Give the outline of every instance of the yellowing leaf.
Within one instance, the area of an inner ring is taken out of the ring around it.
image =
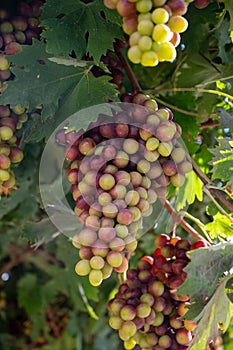
[[[192,171],[186,175],[186,179],[184,184],[179,190],[177,200],[177,209],[178,211],[183,209],[186,205],[187,204],[191,204],[194,202],[196,198],[201,202],[203,197],[203,193],[202,189],[203,185],[201,181],[196,174]]]
[[[220,236],[225,238],[228,237],[233,236],[233,224],[231,220],[230,222],[230,219],[224,215],[218,212],[214,217],[214,218],[213,222],[206,224],[205,227],[212,239],[219,237]]]

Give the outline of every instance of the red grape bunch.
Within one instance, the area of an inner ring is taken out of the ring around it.
[[[129,42],[128,57],[130,61],[136,64],[140,63],[144,66],[156,66],[159,62],[168,61],[168,62],[173,61],[176,57],[176,48],[180,42],[180,34],[187,30],[188,24],[187,20],[183,16],[187,11],[188,4],[183,0],[104,0],[105,6],[111,9],[116,9],[123,18],[123,30],[129,37]]]
[[[66,172],[68,180],[71,184],[71,190],[75,204],[74,210],[84,227],[73,239],[73,243],[79,250],[80,261],[76,264],[76,272],[80,275],[88,275],[91,284],[97,286],[106,278],[110,276],[113,269],[117,272],[125,272],[128,267],[128,259],[137,247],[137,235],[143,233],[143,218],[150,216],[153,212],[153,205],[159,198],[164,200],[166,195],[169,183],[177,187],[181,186],[185,180],[185,174],[192,170],[192,166],[184,149],[178,140],[181,134],[181,129],[172,119],[172,111],[162,108],[158,109],[156,101],[141,93],[137,93],[132,99],[131,103],[121,103],[121,109],[113,112],[113,116],[99,115],[97,122],[90,124],[86,132],[81,130],[77,132],[60,130],[56,135],[57,141],[66,145],[65,157],[69,163]],[[128,95],[121,98],[132,98]]]
[[[0,82],[3,82],[13,78],[13,76],[10,70],[10,64],[9,60],[4,55],[13,55],[21,50],[21,45],[31,45],[33,38],[40,39],[41,28],[39,26],[39,17],[41,14],[41,7],[43,4],[43,2],[38,0],[34,0],[29,3],[25,2],[21,2],[17,5],[16,10],[8,7],[0,7]]]
[[[137,268],[128,270],[126,280],[121,284],[115,297],[108,302],[109,317],[109,325],[118,332],[120,338],[124,343],[125,350],[136,349],[160,350],[164,349],[181,350],[187,349],[193,337],[192,331],[196,328],[196,324],[191,320],[182,320],[182,318],[188,310],[188,306],[190,302],[188,295],[177,295],[177,288],[186,280],[186,274],[183,269],[190,262],[186,254],[189,250],[207,246],[204,241],[197,241],[192,246],[187,239],[182,239],[179,237],[171,238],[163,233],[155,239],[156,248],[152,256],[143,257],[138,263]]]
[[[13,168],[16,164],[21,162],[23,158],[23,153],[19,145],[19,140],[16,135],[17,130],[21,129],[23,123],[27,121],[28,115],[25,110],[25,109],[18,105],[11,109],[9,105],[0,105],[0,196],[4,194],[8,196],[9,189],[14,188],[16,182],[14,173]]]

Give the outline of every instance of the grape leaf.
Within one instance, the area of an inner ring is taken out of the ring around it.
[[[9,81],[7,89],[0,98],[0,103],[5,104],[14,102],[15,104],[28,105],[31,110],[43,103],[42,116],[36,115],[32,116],[33,121],[29,122],[26,131],[26,141],[37,141],[48,135],[64,120],[79,109],[110,100],[116,100],[118,93],[114,84],[109,83],[110,77],[105,75],[96,79],[87,67],[76,67],[69,65],[58,64],[49,60],[50,56],[45,51],[45,47],[43,43],[35,41],[32,46],[25,46],[22,52],[12,58],[14,65],[12,70],[17,77],[14,81]]]
[[[225,286],[230,277],[226,277],[221,283],[216,290],[213,296],[204,308],[201,314],[201,319],[196,328],[194,332],[194,337],[191,344],[189,348],[191,350],[195,350],[206,349],[207,346],[212,340],[215,341],[219,334],[219,328],[224,332],[226,331],[229,325],[231,318],[233,314],[233,304],[231,304],[225,292]]]
[[[191,204],[195,201],[196,197],[199,201],[202,201],[203,195],[202,189],[203,185],[201,181],[197,175],[192,171],[186,175],[186,177],[184,185],[179,189],[177,199],[177,203],[176,207],[178,211],[179,211],[184,208],[187,204]]]
[[[186,280],[178,290],[179,294],[189,294],[191,298],[195,300],[197,296],[202,296],[204,301],[205,297],[206,298],[211,296],[215,290],[219,279],[225,272],[230,270],[233,266],[233,243],[227,242],[229,243],[219,244],[206,248],[202,248],[195,250],[189,252],[188,254],[191,261],[185,269],[188,275]]]
[[[213,171],[212,169],[213,174],[212,178],[215,179],[219,179],[220,181],[227,182],[232,185],[233,179],[233,139],[230,140],[225,138],[219,138],[218,141],[219,145],[217,146],[213,149],[209,149],[211,153],[215,155],[215,156],[210,163],[211,164],[213,165]]]
[[[218,212],[213,218],[213,221],[205,225],[205,229],[209,232],[210,237],[214,239],[219,237],[220,236],[224,238],[230,237],[232,236],[233,238],[233,224],[231,220],[230,222],[230,219],[224,215]]]
[[[53,131],[55,126],[58,126],[64,119],[64,115],[70,116],[81,109],[102,103],[106,103],[110,100],[116,101],[118,93],[117,93],[115,85],[109,83],[110,77],[108,76],[104,76],[97,78],[94,77],[90,71],[89,71],[80,79],[79,83],[74,87],[73,91],[68,94],[63,98],[62,103],[59,108],[56,115],[56,123],[53,127]],[[77,120],[76,128],[83,128],[83,121]],[[85,116],[85,122],[89,124],[90,120]],[[96,114],[95,114],[97,119],[97,112]]]
[[[60,98],[67,92],[73,89],[79,82],[83,76],[85,69],[83,68],[70,66],[60,65],[48,60],[51,55],[48,55],[45,51],[45,43],[34,41],[32,46],[23,46],[23,51],[9,58],[13,62],[12,72],[16,75],[16,79],[8,82],[8,87],[0,98],[0,104],[11,104],[14,100],[15,105],[20,104],[24,106],[29,105],[30,109],[34,108],[43,103],[42,117],[45,119],[56,112]]]
[[[105,7],[102,1],[97,0],[87,3],[82,2],[84,1],[72,0],[65,1],[61,0],[48,0],[43,7],[42,20],[41,25],[46,28],[41,35],[46,39],[47,42],[46,51],[58,56],[68,56],[73,50],[80,60],[84,54],[87,53],[94,58],[95,62],[99,62],[100,57],[106,53],[107,49],[113,49],[113,42],[116,37],[123,39],[123,36],[121,28],[120,18],[115,12],[110,10]]]

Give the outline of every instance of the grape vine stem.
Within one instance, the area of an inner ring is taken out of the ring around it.
[[[201,235],[188,223],[175,211],[168,200],[166,200],[162,202],[164,206],[172,217],[174,221],[175,221],[187,232],[191,235],[197,240],[205,240],[208,245],[210,245],[210,243]]]

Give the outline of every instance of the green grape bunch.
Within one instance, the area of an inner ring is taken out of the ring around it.
[[[177,54],[176,47],[180,44],[181,38],[180,34],[186,31],[188,27],[188,22],[184,16],[188,8],[188,4],[183,0],[104,0],[105,6],[111,9],[116,9],[123,21],[122,27],[124,32],[129,36],[129,42],[128,57],[131,62],[135,64],[140,64],[153,67],[164,61],[170,62],[176,59]]]

